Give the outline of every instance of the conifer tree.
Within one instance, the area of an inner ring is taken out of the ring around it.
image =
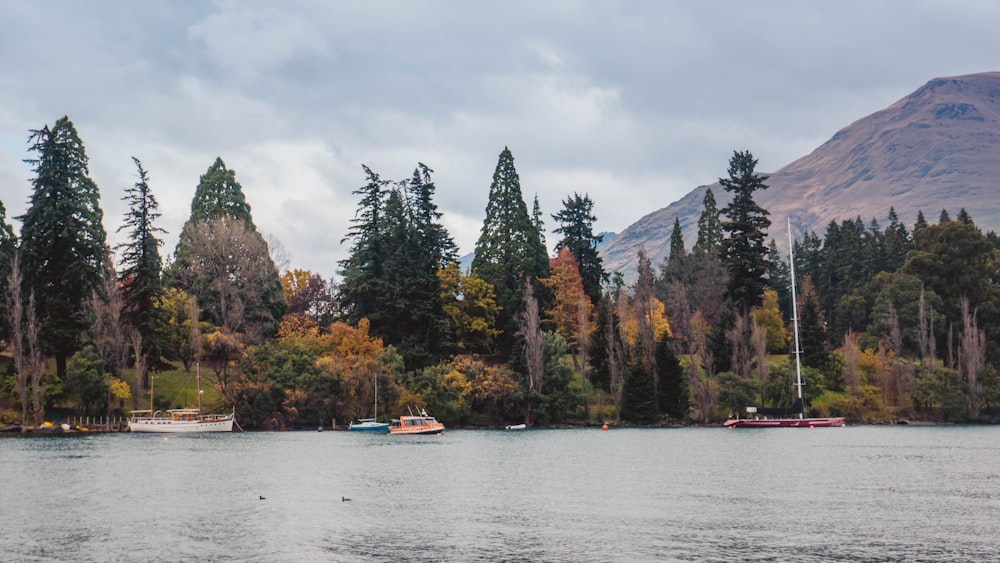
[[[368,184],[354,193],[362,196],[354,226],[348,236],[354,240],[351,256],[342,263],[344,279],[341,285],[341,301],[350,321],[355,324],[363,318],[369,319],[371,332],[399,350],[408,369],[422,368],[447,355],[451,347],[449,336],[451,329],[442,298],[440,270],[456,259],[456,246],[445,228],[438,222],[441,216],[433,199],[435,189],[430,168],[420,162],[409,181],[392,186],[367,167]]]
[[[43,349],[55,357],[58,378],[65,378],[67,358],[79,348],[80,335],[88,326],[82,306],[100,286],[108,253],[98,187],[89,176],[88,159],[84,146],[72,122],[64,115],[50,129],[47,125],[39,130],[33,130],[29,138],[30,150],[37,153],[37,158],[27,160],[35,173],[28,211],[22,216],[21,269],[23,280],[24,302],[29,302],[28,295],[33,293],[39,324],[39,342]]]
[[[120,268],[118,280],[123,292],[123,322],[136,330],[141,338],[141,352],[146,358],[143,365],[156,367],[160,364],[161,352],[161,328],[166,319],[160,317],[163,313],[157,306],[162,293],[162,263],[158,247],[163,243],[156,234],[166,232],[153,224],[159,216],[158,204],[149,187],[148,174],[138,158],[131,157],[137,169],[138,181],[126,190],[123,200],[130,206],[118,231],[128,228],[128,241],[115,246],[120,253]],[[140,379],[145,382],[145,374],[139,374]]]
[[[707,188],[703,200],[703,209],[698,220],[698,226],[697,239],[694,248],[694,253],[704,253],[715,254],[719,252],[724,238],[723,227],[712,188]]]
[[[603,240],[603,236],[593,234],[593,224],[597,217],[593,215],[594,203],[586,193],[582,196],[576,193],[562,201],[564,208],[551,217],[561,225],[553,231],[563,237],[555,246],[556,254],[564,247],[571,252],[578,263],[586,294],[593,304],[597,304],[601,296],[603,283],[607,280],[607,274],[603,268],[602,259],[597,250],[597,245]]]
[[[729,291],[734,303],[745,313],[751,308],[760,304],[761,297],[766,284],[765,276],[768,269],[767,251],[764,242],[771,222],[768,218],[769,213],[755,202],[753,195],[754,191],[767,189],[765,182],[768,177],[755,173],[757,161],[749,151],[735,151],[729,163],[729,177],[720,179],[721,186],[733,194],[732,200],[721,212],[729,219],[722,222],[723,231],[729,236],[722,243],[722,258],[729,274]]]
[[[548,257],[539,232],[523,200],[520,183],[511,151],[506,146],[500,155],[490,188],[485,217],[480,236],[476,244],[472,269],[483,279],[493,285],[500,310],[497,327],[502,331],[497,339],[498,351],[507,356],[515,352],[514,339],[518,329],[517,320],[524,306],[524,280],[528,278],[535,280],[548,276]]]
[[[383,237],[383,213],[387,181],[382,180],[377,173],[363,165],[368,183],[352,193],[362,196],[349,233],[341,242],[353,240],[349,257],[341,261],[342,282],[339,288],[339,301],[351,325],[357,325],[361,318],[367,318],[377,325],[381,323],[381,307],[385,299]]]
[[[670,253],[668,259],[672,269],[684,259],[686,252],[684,244],[683,235],[679,221],[679,218],[675,217],[673,228],[670,239]]]
[[[278,272],[266,242],[255,226],[241,186],[236,180],[235,171],[227,168],[221,158],[217,158],[201,178],[191,205],[191,215],[182,230],[175,254],[175,259],[167,275],[171,286],[183,289],[194,296],[208,321],[229,331],[244,334],[252,343],[276,333],[286,306]]]

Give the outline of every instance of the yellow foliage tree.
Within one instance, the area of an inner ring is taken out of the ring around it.
[[[438,274],[441,286],[441,296],[444,312],[449,322],[456,345],[461,352],[489,352],[494,340],[499,333],[495,322],[500,309],[496,302],[493,286],[474,273],[462,275],[457,262],[452,262],[443,268],[439,269]]]
[[[769,353],[781,353],[788,350],[788,333],[778,303],[778,297],[776,292],[772,290],[766,290],[763,295],[763,300],[761,305],[751,310],[751,316],[759,326],[766,329],[767,349]]]

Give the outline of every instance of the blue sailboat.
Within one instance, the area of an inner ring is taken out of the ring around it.
[[[362,418],[350,423],[348,429],[350,431],[360,431],[382,433],[389,433],[390,422],[377,422],[377,375],[374,378],[374,416],[371,418]]]

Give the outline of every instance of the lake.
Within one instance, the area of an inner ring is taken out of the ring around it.
[[[721,428],[649,429],[572,429],[523,431],[451,430],[440,436],[397,436],[342,432],[241,433],[190,435],[111,434],[76,437],[0,439],[0,559],[7,561],[688,561],[981,561],[1000,559],[1000,426],[879,427],[861,426],[829,429],[726,430]]]

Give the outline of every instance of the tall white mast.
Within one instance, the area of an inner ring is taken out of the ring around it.
[[[794,351],[796,371],[796,384],[798,391],[798,398],[801,404],[802,398],[802,383],[800,361],[800,347],[798,327],[798,315],[796,297],[796,283],[794,263],[793,243],[790,224],[790,217],[788,217],[789,256],[790,260],[790,270],[792,301],[792,316],[794,331]],[[799,413],[799,418],[803,418],[804,404]]]

